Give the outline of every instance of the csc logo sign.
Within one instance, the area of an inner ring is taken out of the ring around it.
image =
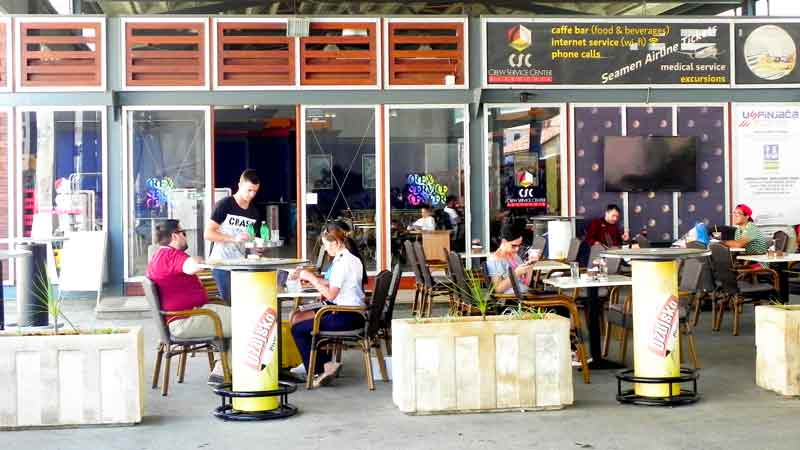
[[[534,189],[528,188],[523,188],[518,190],[518,197],[521,198],[533,198],[535,195]]]
[[[517,68],[523,67],[532,68],[531,58],[532,54],[510,54],[508,59],[508,63],[510,67]]]

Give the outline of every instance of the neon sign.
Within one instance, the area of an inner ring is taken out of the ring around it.
[[[175,182],[169,177],[160,178],[154,177],[146,180],[145,184],[147,188],[145,192],[145,207],[151,209],[159,209],[168,204],[168,193],[175,189]]]
[[[438,183],[431,174],[422,174],[412,173],[407,176],[408,194],[407,198],[409,203],[414,206],[418,206],[425,203],[435,206],[444,205],[448,194],[448,186]]]

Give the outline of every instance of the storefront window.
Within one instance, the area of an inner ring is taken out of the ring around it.
[[[9,185],[12,179],[9,169],[10,113],[9,111],[0,111],[0,238],[7,238],[11,237],[11,223],[12,211],[11,206]],[[10,279],[12,260],[3,261],[2,281],[7,283]],[[0,243],[0,251],[8,250],[8,244]]]
[[[351,227],[352,236],[358,245],[368,271],[373,272],[377,270],[379,253],[377,243],[377,200],[376,189],[378,178],[376,154],[376,110],[372,108],[326,108],[308,107],[304,109],[305,131],[304,141],[305,149],[305,194],[306,252],[308,258],[314,260],[320,249],[320,235],[326,223],[339,219],[344,220]]]
[[[440,246],[463,253],[467,234],[463,208],[465,201],[464,171],[465,108],[408,108],[388,107],[388,117],[390,192],[391,246],[393,262],[400,261],[404,271],[411,271],[411,267],[406,264],[403,248],[403,240],[433,240],[432,228],[440,232],[435,249],[440,255],[425,255],[430,259],[441,259]],[[441,239],[442,231],[449,232],[449,239]],[[423,214],[432,216],[432,219],[423,218]]]
[[[103,151],[102,111],[74,111],[39,110],[20,112],[19,140],[20,150],[17,184],[20,188],[16,197],[21,215],[18,233],[25,237],[61,236],[73,231],[102,230],[104,226]]]
[[[526,107],[507,107],[489,108],[487,113],[488,135],[487,149],[490,153],[488,160],[488,209],[490,250],[494,250],[498,244],[501,222],[508,217],[528,221],[531,217],[539,215],[560,215],[562,210],[561,187],[561,128],[562,120],[560,108]],[[539,224],[543,228],[546,223],[532,223],[532,230]]]
[[[156,248],[154,237],[155,228],[159,221],[166,219],[178,219],[186,234],[189,247],[187,252],[192,255],[205,256],[205,243],[203,237],[204,221],[208,211],[207,203],[210,199],[206,169],[207,154],[206,136],[207,110],[133,111],[126,111],[128,139],[127,202],[127,274],[128,278],[144,275],[149,256]]]

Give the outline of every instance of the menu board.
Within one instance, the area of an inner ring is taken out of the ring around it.
[[[738,22],[734,26],[735,60],[735,85],[751,85],[784,87],[792,85],[800,85],[800,70],[797,66],[798,43],[800,45],[800,22]]]
[[[643,21],[559,19],[529,19],[514,21],[507,19],[487,20],[484,25],[486,67],[485,80],[487,87],[532,86],[677,86],[729,86],[731,82],[730,53],[730,22],[709,19],[690,21]]]

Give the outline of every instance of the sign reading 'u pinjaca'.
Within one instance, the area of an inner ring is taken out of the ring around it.
[[[727,86],[731,83],[730,50],[730,23],[705,19],[701,21],[648,21],[556,19],[488,19],[484,27],[486,67],[485,80],[487,87],[533,87],[602,86],[606,85],[634,87],[647,86]]]

